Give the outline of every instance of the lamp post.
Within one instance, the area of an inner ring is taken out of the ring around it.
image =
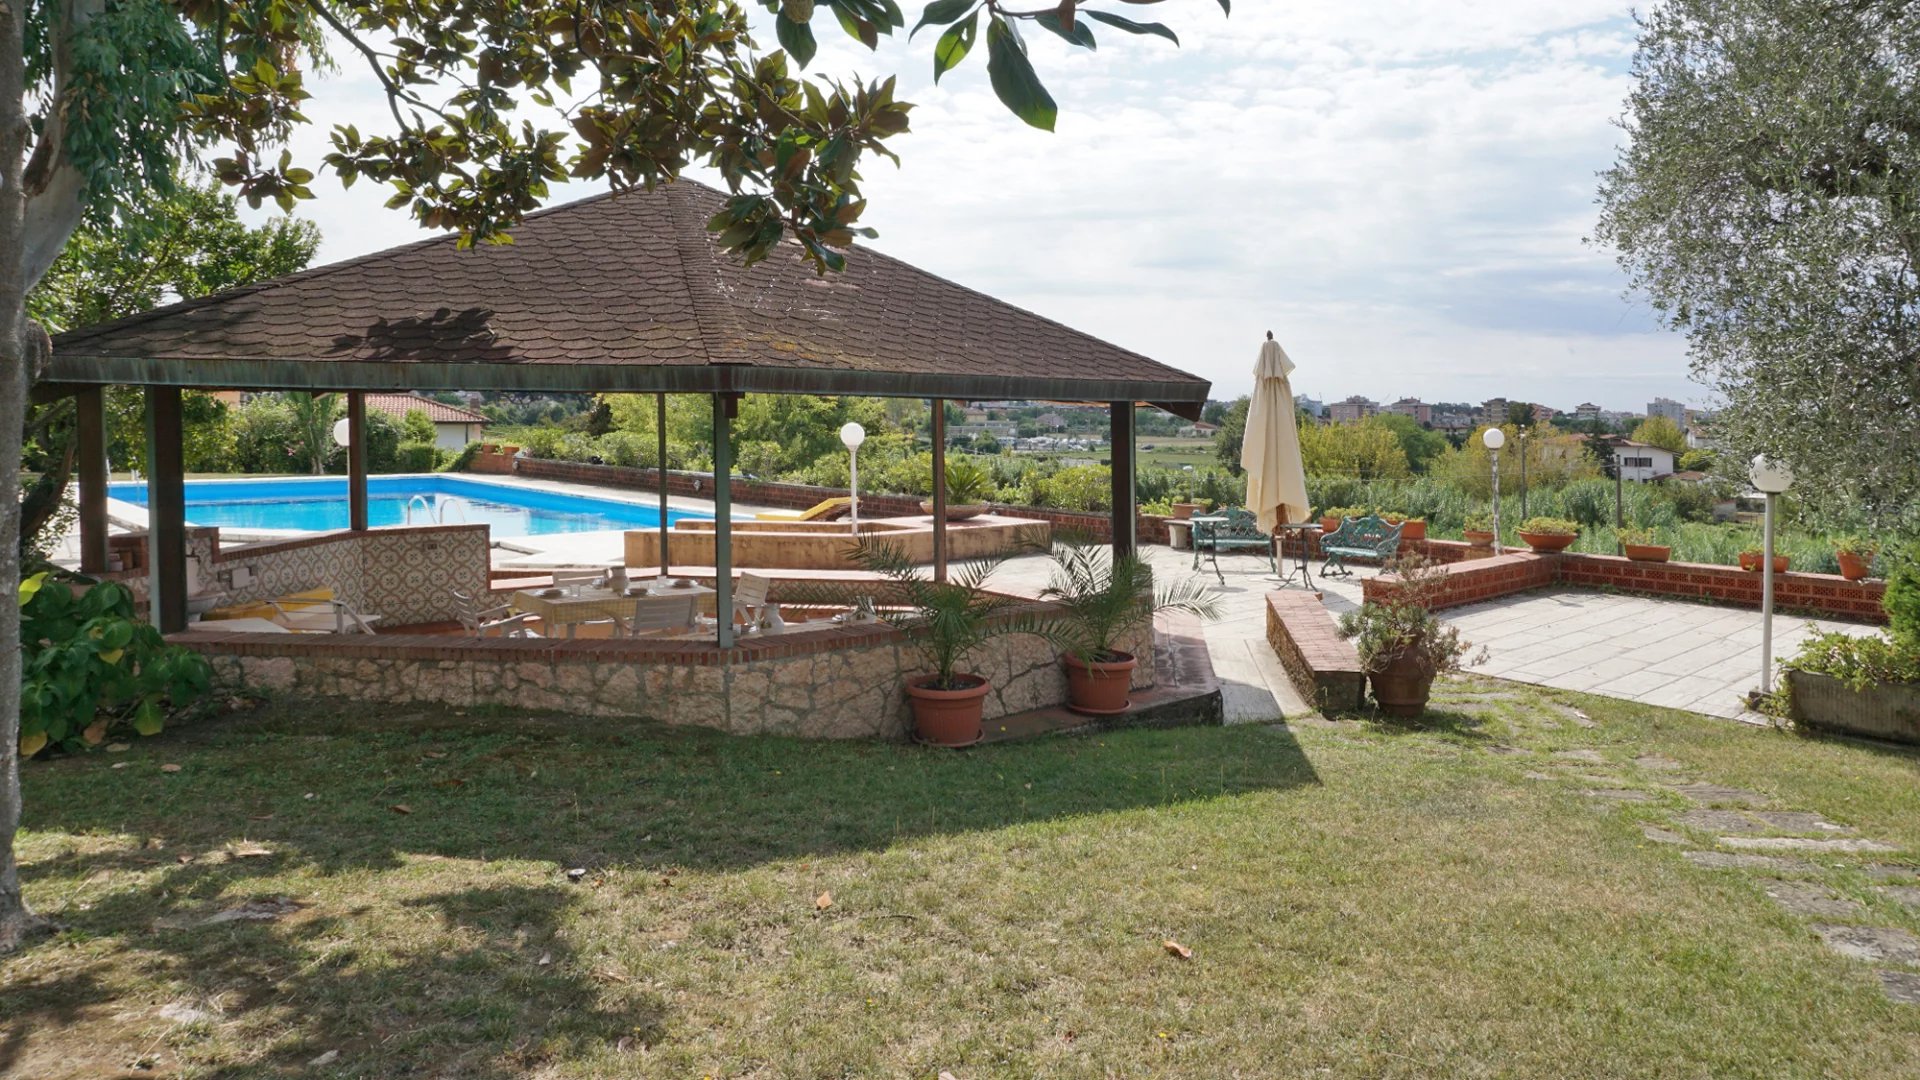
[[[1527,445],[1528,433],[1524,428],[1516,432],[1520,471],[1520,493],[1523,524],[1529,517],[1528,502],[1528,481],[1527,474],[1528,464]]]
[[[854,533],[858,533],[858,494],[857,451],[867,437],[863,426],[856,422],[848,422],[839,430],[840,439],[850,452],[850,494],[851,528]]]
[[[1483,443],[1489,451],[1491,461],[1494,551],[1497,556],[1503,554],[1500,524],[1500,488],[1498,467],[1499,453],[1505,442],[1504,432],[1497,426],[1488,428],[1483,435]]]
[[[1776,498],[1791,486],[1794,477],[1786,465],[1758,454],[1751,462],[1750,480],[1765,497],[1763,536],[1763,592],[1762,603],[1763,613],[1760,693],[1772,693],[1772,620],[1774,597],[1774,567],[1773,560]]]

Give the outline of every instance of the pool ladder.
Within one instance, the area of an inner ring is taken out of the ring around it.
[[[437,506],[424,495],[416,494],[409,499],[405,509],[405,524],[409,526],[414,525],[413,508],[417,502],[422,509],[427,523],[446,524],[446,511],[451,507],[458,509],[460,523],[468,523],[463,501],[456,497],[450,496]]]

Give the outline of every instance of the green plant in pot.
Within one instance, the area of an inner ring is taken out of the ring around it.
[[[1518,529],[1521,539],[1537,552],[1557,552],[1565,549],[1579,538],[1581,528],[1578,523],[1570,520],[1540,516],[1529,518]]]
[[[1457,670],[1471,645],[1459,637],[1458,628],[1445,624],[1432,614],[1432,607],[1446,581],[1445,571],[1414,556],[1403,557],[1389,566],[1397,581],[1385,600],[1368,600],[1358,609],[1342,615],[1339,625],[1341,635],[1353,641],[1363,669],[1368,675],[1374,698],[1383,713],[1397,717],[1416,717],[1424,713],[1434,679],[1442,672]]]
[[[1639,527],[1616,528],[1616,537],[1629,560],[1647,562],[1667,562],[1671,555],[1671,546],[1658,544],[1656,535],[1651,529]]]
[[[1211,619],[1218,614],[1217,595],[1197,576],[1156,586],[1150,566],[1137,556],[1114,557],[1109,547],[1079,537],[1058,541],[1052,549],[1053,577],[1042,596],[1060,603],[1064,611],[1052,628],[1068,676],[1070,708],[1096,716],[1124,713],[1130,705],[1129,690],[1138,659],[1118,646],[1147,627],[1156,611],[1176,610]]]
[[[1483,515],[1471,515],[1465,518],[1463,530],[1464,538],[1474,547],[1491,547],[1494,537],[1490,518]]]
[[[1836,541],[1836,555],[1841,575],[1848,580],[1862,580],[1870,575],[1874,562],[1879,553],[1880,545],[1873,540],[1856,536],[1849,536]]]
[[[1018,598],[986,591],[985,584],[1003,559],[996,557],[969,560],[951,565],[948,582],[935,582],[896,545],[864,539],[852,551],[857,562],[889,580],[897,603],[880,609],[879,617],[903,632],[920,653],[930,673],[906,680],[905,690],[914,715],[916,736],[924,742],[944,746],[967,746],[981,739],[984,701],[992,686],[984,676],[959,670],[967,655],[990,639],[1008,634],[1031,633],[1049,636],[1049,626],[1034,617],[1012,610],[1024,603]]]
[[[987,512],[986,504],[995,487],[991,471],[966,456],[952,456],[947,459],[944,470],[947,501],[945,516],[947,520],[964,520]],[[933,512],[933,502],[929,499],[920,503],[922,511],[929,514]],[[931,491],[931,469],[929,468],[925,481],[927,489]]]
[[[1366,516],[1369,512],[1367,508],[1355,506],[1330,507],[1322,511],[1321,526],[1324,533],[1330,533],[1338,529],[1346,519]]]

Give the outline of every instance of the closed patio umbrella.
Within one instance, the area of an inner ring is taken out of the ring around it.
[[[1241,463],[1247,478],[1247,507],[1257,515],[1259,530],[1270,535],[1279,522],[1303,522],[1310,511],[1297,429],[1295,406],[1288,376],[1295,366],[1270,332],[1260,351],[1243,440]]]

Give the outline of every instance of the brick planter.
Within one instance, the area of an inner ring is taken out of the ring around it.
[[[1303,697],[1321,711],[1333,713],[1357,711],[1363,703],[1367,681],[1354,646],[1339,636],[1335,622],[1317,595],[1301,591],[1275,591],[1267,594],[1267,640]]]
[[[1856,691],[1843,681],[1824,675],[1789,670],[1785,676],[1790,687],[1791,713],[1796,723],[1812,728],[1920,745],[1920,683],[1881,683]]]

